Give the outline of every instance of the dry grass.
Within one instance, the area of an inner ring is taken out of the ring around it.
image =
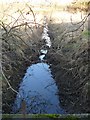
[[[40,9],[38,7],[34,6],[33,7],[29,4],[31,3],[15,3],[13,4],[7,4],[3,6],[0,5],[1,10],[0,15],[1,15],[0,22],[0,34],[1,34],[0,38],[2,42],[2,73],[3,77],[2,82],[3,92],[2,97],[3,101],[2,105],[3,111],[1,112],[5,113],[9,113],[11,112],[12,104],[16,95],[18,88],[18,86],[24,74],[27,67],[33,63],[37,62],[38,60],[39,52],[40,48],[42,45],[43,44],[41,40],[42,29],[43,25],[42,26],[43,20],[43,15],[47,14],[47,9],[45,9],[45,7]],[[48,8],[49,12],[50,10],[50,8]],[[36,9],[37,7],[38,9]]]
[[[0,7],[1,10],[0,15],[1,16],[0,23],[0,35],[1,33],[0,42],[2,39],[2,69],[4,74],[12,87],[16,90],[18,89],[18,84],[22,78],[26,69],[26,67],[36,61],[37,61],[38,56],[39,52],[38,51],[42,45],[41,41],[42,25],[42,21],[43,15],[47,15],[50,20],[56,14],[53,8],[54,7],[47,8],[45,7],[37,10],[35,6],[32,10],[32,6],[28,3],[28,5],[19,3],[14,4],[6,5]],[[71,100],[68,108],[72,110],[76,106],[76,110],[70,112],[77,112],[78,107],[80,108],[79,111],[83,111],[82,110],[83,103],[85,105],[83,109],[84,112],[88,112],[89,108],[86,110],[87,104],[86,104],[88,100],[87,98],[88,78],[88,55],[87,51],[89,51],[86,31],[82,32],[83,26],[79,29],[72,33],[64,34],[73,27],[68,26],[70,27],[69,28],[66,26],[70,24],[68,23],[62,23],[60,24],[56,23],[57,15],[55,20],[54,18],[54,23],[50,23],[49,25],[49,29],[50,29],[53,36],[52,43],[52,47],[50,55],[51,62],[53,58],[53,68],[55,68],[55,75],[57,80],[60,80],[57,85],[61,87],[60,91],[68,97],[66,98]],[[6,82],[4,76],[3,79],[3,113],[10,113],[12,107],[12,103],[16,94],[11,90]],[[72,97],[73,93],[77,96],[79,95],[80,97]],[[66,101],[63,100],[63,103],[68,103],[68,100]],[[61,18],[60,17],[57,21],[61,22]],[[65,78],[69,78],[67,80],[67,82]],[[57,12],[58,14],[58,10],[57,8]],[[64,79],[63,81],[61,80]],[[77,93],[80,92],[79,94]]]
[[[36,20],[34,12],[30,7],[23,5],[22,6],[23,11],[17,11],[21,7],[18,5],[13,4],[9,6],[4,6],[2,14],[0,21],[0,25],[1,35],[0,41],[2,41],[2,68],[3,74],[2,85],[3,89],[2,97],[3,101],[2,103],[3,113],[10,113],[10,112],[12,108],[12,104],[16,95],[16,91],[18,90],[18,86],[22,78],[27,67],[38,60],[39,50],[41,46],[41,42],[40,44],[41,39],[42,27],[42,21],[39,26],[39,23],[36,23]],[[28,22],[26,17],[25,19],[25,15],[26,11],[29,11],[32,17],[31,18]],[[17,17],[18,14],[19,17]],[[39,21],[41,19],[40,17]],[[16,11],[16,13],[14,12]],[[15,16],[13,15],[17,15]]]
[[[50,56],[49,60],[52,64],[52,69],[55,76],[56,81],[60,91],[59,90],[59,94],[61,94],[60,99],[65,109],[70,113],[85,113],[90,112],[89,110],[90,110],[88,106],[88,90],[89,82],[88,63],[88,51],[90,50],[88,44],[88,37],[89,37],[87,33],[87,20],[83,23],[81,27],[79,27],[80,25],[81,24],[73,23],[77,25],[72,27],[71,29],[70,26],[71,23],[54,24],[55,20],[52,24],[50,22],[49,27],[49,28],[52,32],[53,38],[54,38],[52,41],[52,50],[50,50]],[[75,26],[76,28],[76,30],[72,30],[74,29]],[[72,32],[67,32],[69,31],[74,31]],[[84,27],[83,25],[84,23]]]

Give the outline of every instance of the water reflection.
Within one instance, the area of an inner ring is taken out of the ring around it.
[[[50,67],[48,64],[44,63],[43,62],[44,59],[48,51],[46,51],[48,50],[44,48],[40,50],[40,54],[39,58],[41,61],[41,63],[34,64],[32,65],[28,68],[26,73],[21,84],[20,83],[19,94],[17,96],[15,103],[13,107],[13,113],[20,113],[20,112],[22,101],[23,99],[25,102],[26,108],[25,112],[28,113],[54,113],[61,113],[61,114],[65,113],[61,107],[60,108],[59,96],[57,96],[58,90],[54,80],[51,74]],[[51,47],[51,43],[50,38],[48,34],[48,28],[46,20],[46,16],[44,19],[44,27],[42,35],[42,40],[45,40],[46,43],[45,46],[48,46],[49,49]]]
[[[59,97],[56,94],[58,91],[57,87],[53,78],[52,77],[51,72],[49,68],[49,67],[50,66],[45,63],[36,63],[38,64],[34,64],[28,68],[26,73],[21,84],[20,83],[19,94],[23,97],[19,97],[19,96],[18,94],[15,102],[15,103],[13,107],[13,112],[15,113],[19,112],[19,110],[21,106],[22,99],[25,100],[27,108],[26,109],[26,113],[61,113],[63,114],[64,112],[62,108],[60,108],[59,103],[60,105],[59,101]]]

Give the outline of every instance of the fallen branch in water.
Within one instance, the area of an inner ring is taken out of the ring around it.
[[[45,87],[44,86],[45,89],[55,84],[55,83],[55,82],[48,85]]]

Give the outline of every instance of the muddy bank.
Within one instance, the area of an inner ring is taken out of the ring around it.
[[[61,40],[61,36],[65,27],[65,25],[57,24],[49,24],[49,28],[51,32],[52,47],[49,51],[47,58],[49,62],[51,65],[52,73],[54,76],[54,78],[59,89],[60,100],[63,108],[68,112],[66,113],[72,114],[84,113],[88,113],[90,112],[89,105],[88,94],[89,82],[88,63],[89,59],[88,58],[88,53],[90,50],[88,46],[88,38],[81,33],[79,31],[80,36],[79,37],[71,38],[67,36],[63,36],[63,40]],[[62,27],[62,31],[61,29]],[[75,34],[76,36],[76,33]]]
[[[38,61],[39,51],[43,43],[42,44],[41,38],[41,34],[42,32],[40,28],[37,29],[33,30],[33,33],[30,32],[28,36],[27,37],[27,33],[25,37],[25,34],[21,36],[19,36],[20,38],[17,37],[20,32],[24,33],[20,30],[16,37],[15,35],[13,38],[13,36],[16,31],[11,31],[9,34],[5,33],[2,36],[2,65],[3,75],[4,73],[2,84],[3,85],[2,92],[3,90],[2,97],[2,113],[10,113],[12,108],[12,105],[15,99],[16,95],[16,94],[12,89],[12,88],[17,91],[18,91],[19,85],[23,77],[28,66],[30,66],[32,64],[37,62]],[[11,87],[7,84],[6,79],[10,83]],[[31,39],[30,37],[31,35]],[[22,39],[23,38],[25,39]]]

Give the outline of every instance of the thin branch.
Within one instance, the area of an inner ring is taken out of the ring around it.
[[[35,24],[36,29],[37,28],[35,15],[31,7],[27,4],[25,5],[28,6],[33,15],[34,20]]]
[[[45,88],[45,89],[55,84],[55,82],[54,82],[50,84],[43,88]]]
[[[63,34],[61,38],[61,41],[65,35],[71,32],[74,32],[79,30],[84,24],[88,18],[88,17],[90,14],[90,13],[85,17],[85,21],[83,21],[83,23],[78,27],[74,30],[69,31]]]
[[[1,24],[0,22],[1,27],[5,30],[6,33],[8,33],[8,31],[5,26],[5,25],[0,19]]]
[[[8,80],[2,70],[1,71],[1,72],[7,83],[10,89],[17,94],[19,94],[20,98],[21,96],[19,93],[19,92],[16,91],[10,84]]]
[[[90,15],[88,13],[88,15],[84,17],[81,21],[77,23],[73,23],[72,21],[72,17],[71,20],[71,24],[73,25],[77,25],[83,22],[86,18],[87,17]]]
[[[14,33],[13,32],[12,36],[15,36],[19,38],[26,46],[30,47],[21,37]]]

